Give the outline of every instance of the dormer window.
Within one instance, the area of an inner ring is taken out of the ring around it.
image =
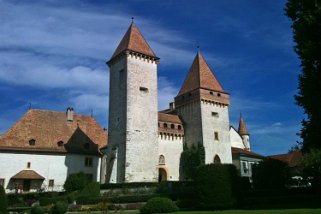
[[[181,130],[181,125],[178,125],[178,130]]]
[[[164,123],[164,128],[167,128],[168,127],[167,123]]]
[[[175,129],[175,125],[173,124],[171,124],[171,129]]]
[[[222,95],[219,93],[217,93],[217,96],[220,97]]]
[[[63,141],[59,141],[57,144],[58,147],[63,147],[64,144]]]
[[[32,140],[29,140],[29,145],[31,146],[35,146],[36,141],[34,139],[30,139]]]

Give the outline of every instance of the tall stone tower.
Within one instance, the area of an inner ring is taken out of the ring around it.
[[[108,167],[107,172],[107,180],[118,183],[125,182],[146,182],[157,181],[158,177],[158,143],[157,145],[158,133],[157,90],[157,64],[159,59],[152,50],[134,23],[132,23],[111,58],[107,63],[110,68],[110,83],[109,106],[109,158],[107,162]]]
[[[242,139],[244,146],[244,150],[250,151],[250,143],[249,134],[248,132],[244,121],[242,115],[240,117],[239,123],[238,132]]]
[[[205,149],[205,164],[214,163],[232,163],[231,148],[229,129],[229,118],[228,109],[230,101],[229,94],[225,92],[200,53],[198,52],[187,75],[183,84],[178,94],[175,98],[175,107],[179,116],[181,117],[184,123],[185,135],[184,142],[189,147],[194,144],[202,144]]]

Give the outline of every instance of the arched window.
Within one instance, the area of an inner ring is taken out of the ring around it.
[[[181,125],[178,125],[178,130],[181,130]]]
[[[173,124],[171,124],[171,129],[175,129],[175,125]]]
[[[160,165],[164,165],[165,163],[165,159],[164,155],[160,155],[159,158],[159,163]]]
[[[33,139],[29,140],[29,145],[31,146],[35,146],[36,141],[34,140],[36,139]]]
[[[214,162],[214,164],[220,164],[221,162],[221,161],[218,155],[215,155]]]
[[[57,144],[58,147],[63,147],[64,144],[63,141],[59,141]]]
[[[168,127],[167,123],[164,123],[164,128],[167,128]]]

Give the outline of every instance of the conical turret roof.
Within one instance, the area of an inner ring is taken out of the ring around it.
[[[134,23],[131,23],[130,27],[129,28],[116,49],[111,58],[113,58],[125,50],[129,50],[147,55],[149,56],[156,57],[155,54],[146,41],[137,27]]]
[[[242,115],[240,117],[239,123],[238,132],[241,136],[244,135],[249,135],[249,134],[248,132],[244,121]]]
[[[181,95],[196,89],[201,88],[215,91],[224,92],[223,88],[222,87],[216,78],[211,70],[203,57],[200,53],[199,50],[195,57],[193,62],[181,88],[178,95]]]

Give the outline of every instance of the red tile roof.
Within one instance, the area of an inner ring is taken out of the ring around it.
[[[232,150],[232,154],[240,154],[249,156],[253,156],[257,157],[264,158],[265,156],[255,153],[254,152],[245,150],[240,148],[232,147],[231,150]]]
[[[285,154],[283,154],[268,156],[270,158],[276,159],[284,162],[288,164],[290,168],[291,167],[294,167],[299,166],[302,160],[302,152],[299,150],[298,150]]]
[[[182,124],[182,122],[178,116],[177,115],[162,113],[163,112],[158,112],[158,120],[164,122],[169,122],[178,124]]]
[[[125,50],[129,50],[151,56],[155,57],[155,54],[146,41],[139,30],[134,23],[132,23],[116,49],[112,57],[113,58]]]
[[[40,175],[36,172],[32,170],[23,170],[21,171],[12,177],[12,179],[16,179],[33,180],[42,180],[46,179],[44,177]]]
[[[244,135],[249,135],[249,134],[246,127],[245,123],[241,115],[240,117],[238,131],[238,132],[241,136]]]
[[[87,143],[92,144],[89,149],[95,149],[97,154],[98,149],[107,145],[107,135],[103,128],[101,128],[95,119],[89,116],[76,114],[73,115],[73,121],[66,121],[66,112],[59,112],[43,110],[29,110],[18,122],[0,137],[0,150],[36,151],[45,152],[67,152],[65,147],[74,148],[83,147],[83,145],[76,145],[75,140],[80,144]],[[29,145],[29,140],[35,140],[35,145]],[[58,146],[58,142],[63,141],[64,146]]]
[[[216,78],[206,62],[202,55],[198,52],[187,75],[181,88],[178,95],[181,95],[199,88],[202,88],[220,92],[224,92],[224,91],[222,87]]]

